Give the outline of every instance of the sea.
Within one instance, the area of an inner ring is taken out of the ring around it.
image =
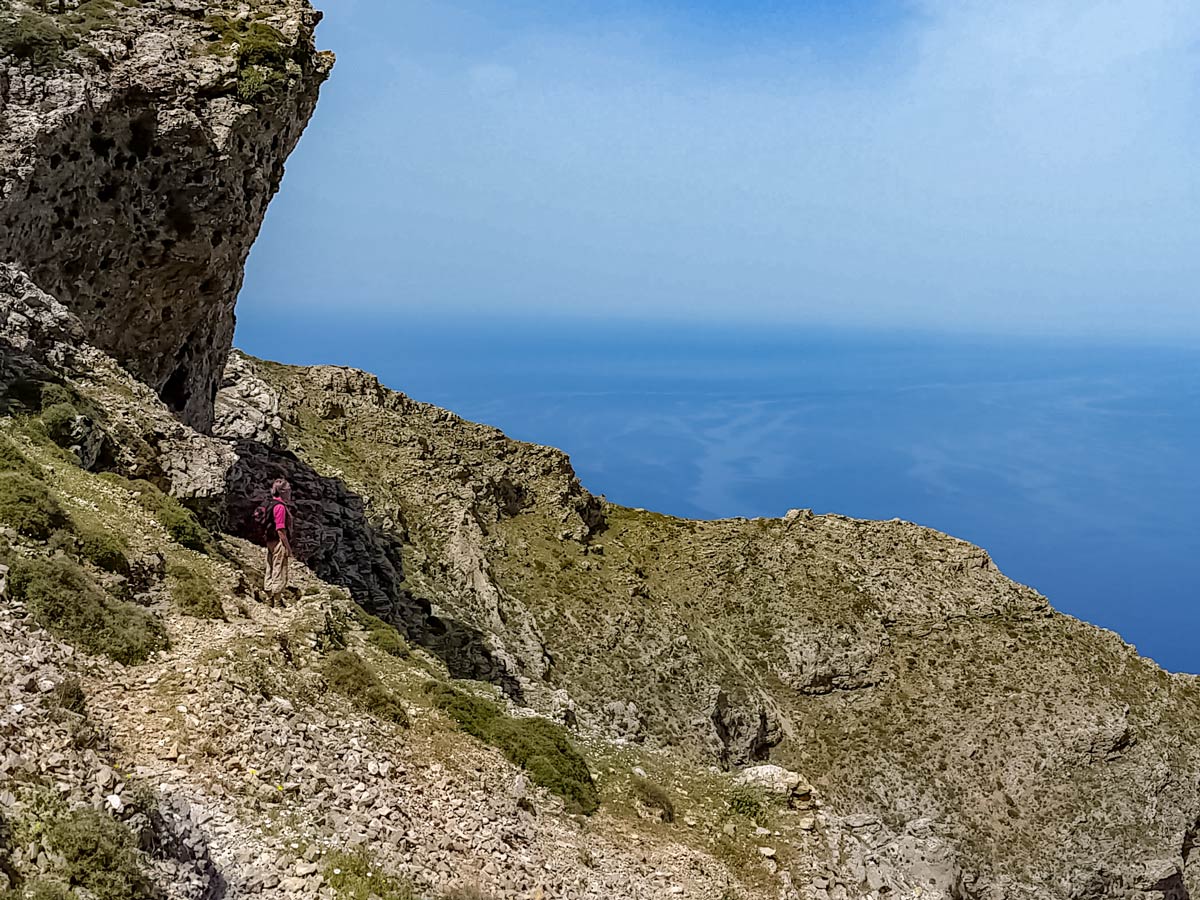
[[[765,327],[669,322],[487,318],[473,315],[355,316],[350,323],[248,311],[243,304],[237,341],[248,352],[285,362],[349,364],[376,373],[389,387],[502,429],[512,437],[568,451],[584,485],[616,503],[696,518],[780,516],[793,507],[874,519],[904,518],[984,546],[1005,574],[1044,593],[1059,610],[1111,629],[1169,670],[1200,673],[1200,528],[1200,351],[1189,347],[1103,341],[812,328],[799,325]]]

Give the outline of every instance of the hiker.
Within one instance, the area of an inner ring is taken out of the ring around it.
[[[292,556],[291,539],[292,535],[291,486],[286,479],[280,478],[273,481],[271,497],[261,506],[256,518],[260,518],[267,549],[265,583],[268,604],[272,607],[284,605],[283,596],[289,585],[289,560]]]

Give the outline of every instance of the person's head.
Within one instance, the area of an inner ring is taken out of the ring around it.
[[[272,496],[284,500],[289,500],[291,495],[291,487],[289,482],[283,478],[279,478],[274,481],[272,485]]]

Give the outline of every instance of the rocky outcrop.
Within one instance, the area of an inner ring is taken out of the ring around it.
[[[251,362],[250,373],[276,390],[286,441],[298,458],[344,480],[366,499],[366,518],[400,538],[406,580],[443,615],[478,631],[521,680],[522,697],[549,714],[561,710],[564,691],[580,730],[730,769],[767,762],[805,772],[830,805],[849,812],[828,840],[845,864],[807,884],[813,898],[899,894],[921,882],[924,897],[1014,899],[1177,895],[1187,869],[1180,849],[1200,807],[1200,731],[1196,679],[1164,673],[1114,636],[1056,613],[1037,592],[1006,579],[980,548],[909,523],[861,521],[799,510],[780,520],[685,521],[601,502],[578,485],[565,458],[387,391],[373,377],[343,369],[297,369]]]
[[[313,30],[320,17],[305,0],[257,0],[251,18],[244,4],[147,1],[138,5],[88,5],[86,25],[69,3],[65,13],[39,13],[40,4],[18,2],[11,13],[19,23],[50,29],[75,47],[47,60],[0,45],[0,262],[13,262],[78,316],[90,340],[151,386],[184,421],[204,431],[211,425],[215,395],[233,335],[235,301],[242,283],[244,262],[283,173],[283,165],[312,113],[332,59],[313,50]]]

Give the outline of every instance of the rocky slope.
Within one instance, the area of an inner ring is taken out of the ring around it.
[[[183,420],[203,430],[211,420],[213,398],[234,331],[234,304],[242,282],[243,265],[283,173],[283,164],[309,119],[333,60],[313,49],[313,29],[320,17],[304,0],[256,0],[255,4],[154,0],[76,0],[55,4],[6,0],[0,4],[0,260],[16,264],[79,316],[91,341],[152,386]]]
[[[402,541],[404,589],[384,603],[363,592],[361,601],[403,625],[407,608],[429,608],[467,633],[480,633],[509,693],[548,712],[567,709],[585,731],[665,749],[693,764],[732,768],[767,760],[802,770],[844,813],[863,816],[879,840],[896,839],[919,821],[951,846],[939,889],[965,896],[1122,896],[1137,889],[1181,896],[1200,802],[1196,678],[1166,674],[1114,636],[1055,612],[1040,595],[1003,577],[981,549],[905,522],[861,522],[797,510],[781,520],[685,521],[604,503],[583,490],[560,452],[511,441],[498,432],[384,389],[370,375],[337,368],[295,369],[236,357],[218,403],[226,430],[238,421],[271,422],[269,440],[366,499],[367,518]]]
[[[0,266],[0,685],[0,886],[16,898],[289,897],[354,898],[723,898],[861,896],[885,885],[897,896],[920,896],[930,878],[945,881],[947,849],[928,822],[911,822],[901,835],[883,834],[874,819],[842,815],[798,775],[772,765],[728,773],[696,765],[667,750],[615,742],[585,725],[572,734],[479,682],[456,682],[437,654],[409,647],[393,627],[364,613],[344,590],[302,567],[288,608],[274,611],[257,602],[263,554],[244,540],[211,532],[154,483],[187,498],[211,522],[219,519],[212,491],[239,466],[231,445],[181,426],[153,392],[84,340],[80,322],[12,267]],[[528,447],[547,464],[567,496],[583,496],[560,453]],[[362,503],[345,485],[318,506],[303,498],[308,512],[332,517],[339,497]],[[554,777],[574,760],[585,767],[582,794]]]

